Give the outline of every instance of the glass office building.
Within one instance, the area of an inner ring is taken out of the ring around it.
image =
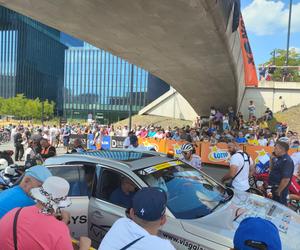
[[[87,118],[89,113],[93,115],[93,118],[98,120],[102,123],[111,123],[128,117],[130,104],[131,82],[132,84],[132,107],[133,113],[136,113],[150,102],[167,91],[170,87],[165,82],[153,76],[143,69],[129,63],[125,60],[101,49],[96,48],[84,42],[83,46],[70,47],[65,53],[65,68],[64,91],[64,111],[66,117],[77,118]],[[150,87],[152,93],[148,93]]]
[[[66,47],[60,40],[60,32],[31,19],[6,8],[0,6],[0,96],[7,98],[15,96],[17,94],[22,93],[29,98],[38,98],[51,100],[56,103],[57,111],[62,114],[63,104],[64,64],[64,55]]]

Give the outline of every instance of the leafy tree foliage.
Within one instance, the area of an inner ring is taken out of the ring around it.
[[[286,69],[288,73],[287,81],[295,81],[300,82],[300,53],[299,53],[293,48],[291,48],[289,52],[289,61],[288,66],[297,66],[299,67],[295,67]],[[264,65],[266,66],[270,65],[281,66],[285,66],[286,60],[286,50],[278,49],[275,50],[276,53],[274,58],[274,51],[270,53],[272,56]],[[283,72],[285,69],[280,67],[276,69],[272,75],[272,79],[276,81],[281,81],[282,79]]]
[[[39,98],[33,99],[29,99],[24,96],[24,94],[17,94],[16,97],[5,99],[0,97],[0,114],[3,115],[11,115],[17,117],[15,118],[36,119],[41,119],[42,115],[42,105],[44,105],[44,117],[53,117],[55,104],[54,101],[50,102],[46,99],[43,103]]]

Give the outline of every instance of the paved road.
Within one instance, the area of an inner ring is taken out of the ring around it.
[[[207,164],[203,166],[203,171],[214,178],[215,179],[219,181],[222,177],[228,171],[227,167],[222,166],[218,165],[209,165]],[[0,145],[0,151],[4,150],[13,149],[14,151],[14,147],[12,142],[11,142],[4,144]],[[63,147],[59,147],[56,152],[60,155],[65,153],[65,149]],[[18,164],[22,165],[25,163],[21,162],[15,162]]]

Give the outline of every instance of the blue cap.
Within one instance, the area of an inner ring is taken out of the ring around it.
[[[132,205],[132,207],[136,216],[146,221],[154,221],[159,220],[164,214],[166,209],[167,199],[167,195],[162,189],[153,187],[146,187],[148,188],[143,188],[136,193],[133,198]]]
[[[282,250],[281,242],[278,230],[276,226],[270,221],[257,217],[250,217],[243,220],[236,231],[234,237],[234,248],[244,250],[254,250],[259,248],[252,247],[250,246],[259,245],[265,245],[268,250]]]
[[[25,176],[29,176],[34,178],[39,181],[43,183],[48,177],[52,176],[51,172],[45,166],[39,165],[37,165],[30,168],[25,171]]]

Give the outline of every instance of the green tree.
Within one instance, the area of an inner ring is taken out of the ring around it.
[[[47,99],[45,102],[44,100],[44,116],[50,118],[52,118],[54,114],[54,110],[55,104],[52,100],[50,103]]]
[[[29,100],[23,95],[25,94],[17,94],[16,97],[11,98],[12,105],[11,110],[12,108],[12,115],[17,116],[15,117],[20,118],[24,117],[24,107],[26,106],[26,102]]]
[[[7,99],[3,99],[3,102],[1,106],[1,114],[6,115],[13,115],[12,106],[13,108],[13,103],[11,98]]]
[[[17,117],[15,118],[37,119],[41,119],[42,115],[42,103],[39,98],[33,99],[29,99],[24,96],[24,94],[18,94],[16,97],[10,98],[5,99],[0,97],[0,114],[5,115],[11,115]],[[44,117],[47,117],[52,118],[54,114],[54,110],[55,104],[52,100],[50,103],[47,99],[45,102],[44,100]]]
[[[272,57],[265,63],[263,64],[268,65],[273,64],[276,66],[285,66],[286,58],[286,50],[279,49],[275,49],[275,58],[274,55],[274,51],[271,52]],[[293,48],[291,48],[289,52],[289,66],[300,66],[300,53],[299,53]],[[300,82],[299,68],[289,68],[288,71],[291,74],[288,80],[291,81],[295,81]],[[278,68],[280,69],[275,70],[273,75],[272,73],[272,79],[276,81],[281,81],[282,79],[283,68]]]

